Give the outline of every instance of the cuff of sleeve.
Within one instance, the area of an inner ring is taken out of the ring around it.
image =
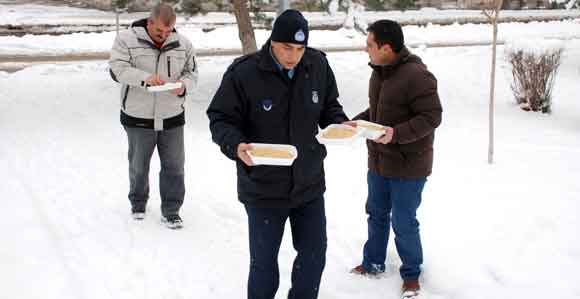
[[[221,148],[222,151],[228,158],[232,160],[236,160],[238,159],[237,150],[238,145],[245,142],[247,142],[242,139],[239,140],[239,141],[228,143],[223,144]]]
[[[186,93],[187,95],[187,88],[184,88],[184,90],[182,94],[181,94],[177,96],[181,98],[185,97]]]
[[[151,75],[150,74],[143,71],[142,71],[140,83],[140,86],[145,88],[146,87],[149,85],[147,84],[146,81]]]
[[[225,146],[224,144],[223,150],[224,154],[229,158],[233,160],[236,160],[237,158],[237,150],[235,145],[227,144]]]
[[[391,141],[391,143],[399,143],[398,136],[396,128],[393,127],[393,135]]]
[[[353,118],[352,120],[360,120],[371,121],[368,118],[368,114],[364,113],[366,112],[362,112],[360,113]]]

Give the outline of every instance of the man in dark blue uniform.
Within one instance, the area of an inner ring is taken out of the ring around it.
[[[207,111],[213,139],[228,158],[237,161],[238,198],[245,206],[248,217],[250,250],[250,270],[248,282],[248,299],[273,299],[279,286],[278,254],[286,220],[290,220],[294,247],[297,253],[292,272],[292,285],[287,298],[317,298],[322,273],[324,268],[327,243],[324,198],[325,184],[323,162],[327,150],[314,138],[319,129],[334,123],[341,123],[348,120],[338,100],[338,92],[335,79],[324,53],[306,46],[308,41],[308,24],[300,12],[286,9],[276,20],[269,40],[260,51],[236,59],[228,69]],[[251,148],[250,143],[291,144],[297,148],[298,156],[291,167],[277,166],[254,166],[247,152]]]

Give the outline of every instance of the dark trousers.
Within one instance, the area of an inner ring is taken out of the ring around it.
[[[385,265],[387,245],[391,224],[395,235],[395,244],[402,263],[400,273],[403,280],[417,280],[421,272],[420,267],[423,261],[422,248],[419,231],[419,223],[416,218],[416,212],[421,202],[421,195],[426,179],[412,179],[386,178],[369,171],[367,179],[368,183],[368,197],[366,207],[368,218],[368,239],[364,246],[363,261],[363,267],[369,272],[385,272]]]
[[[320,198],[297,208],[288,209],[266,208],[259,208],[246,205],[249,227],[250,259],[250,270],[248,282],[248,299],[274,299],[279,284],[278,254],[283,236],[286,219],[290,219],[293,243],[293,247],[297,252],[292,271],[292,285],[288,295],[288,299],[317,299],[321,277],[325,264],[325,259],[327,244],[324,199]]]
[[[164,216],[178,214],[180,208],[183,202],[185,194],[184,173],[185,154],[184,153],[184,130],[182,126],[168,130],[160,131],[156,131],[149,129],[130,127],[125,126],[125,130],[127,134],[129,148],[128,152],[130,184],[129,199],[132,205],[133,211],[144,211],[149,195],[149,173],[150,161],[155,148],[157,148],[161,164],[161,170],[159,174],[159,183],[161,199],[161,211]]]

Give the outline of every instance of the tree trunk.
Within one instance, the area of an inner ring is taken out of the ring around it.
[[[493,29],[492,52],[491,70],[490,79],[490,89],[489,112],[489,134],[488,157],[488,163],[491,164],[493,163],[494,148],[494,111],[495,81],[495,77],[497,49],[497,39],[498,25],[499,13],[503,4],[503,0],[495,0],[494,5],[492,11],[488,12],[487,13],[484,9],[484,13],[491,22]]]
[[[252,53],[257,51],[256,41],[253,28],[251,23],[248,6],[248,0],[233,0],[235,17],[236,17],[238,27],[240,42],[241,40],[242,46],[243,54],[247,54]]]
[[[279,15],[283,13],[286,10],[290,8],[290,3],[289,5],[290,0],[279,0],[278,3],[279,4],[278,7],[277,15]]]
[[[488,159],[488,163],[491,164],[493,163],[494,146],[494,105],[495,83],[496,55],[497,37],[497,11],[493,20],[493,31],[492,54],[491,74],[490,83],[490,90],[489,113],[489,138]]]

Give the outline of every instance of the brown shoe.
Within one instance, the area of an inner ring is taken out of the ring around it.
[[[350,273],[375,278],[380,278],[381,276],[384,272],[370,272],[365,269],[362,265],[359,265],[351,269]]]
[[[404,299],[408,299],[419,298],[420,290],[420,285],[418,281],[416,280],[408,280],[410,281],[405,281],[402,286],[402,293],[401,298]]]
[[[364,268],[362,265],[359,265],[350,270],[350,274],[351,273],[359,275],[367,275],[368,273]]]

